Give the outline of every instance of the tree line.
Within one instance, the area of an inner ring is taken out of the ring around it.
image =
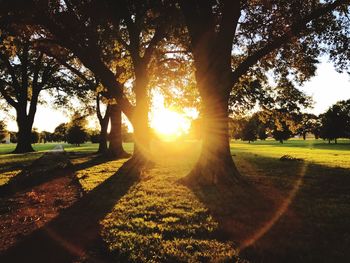
[[[318,116],[309,113],[293,114],[288,120],[284,119],[277,120],[271,117],[272,113],[261,112],[257,112],[250,116],[231,119],[229,126],[231,135],[233,139],[239,139],[250,142],[256,141],[257,139],[266,140],[269,136],[282,143],[292,137],[297,136],[306,139],[307,134],[313,134],[314,138],[317,139],[321,138],[329,142],[334,141],[336,144],[338,138],[350,138],[350,100],[346,101],[340,101],[333,105],[324,113]]]
[[[261,108],[270,110],[277,109],[274,119],[283,128],[292,113],[302,105],[308,105],[308,99],[298,91],[297,86],[315,75],[316,68],[320,55],[327,55],[339,71],[347,71],[349,67],[349,0],[305,1],[248,1],[214,0],[202,1],[194,0],[158,1],[124,0],[120,1],[104,0],[93,0],[79,1],[73,0],[53,1],[15,0],[11,1],[1,0],[0,21],[1,34],[0,39],[0,89],[2,98],[16,110],[16,118],[19,130],[16,152],[23,152],[32,150],[28,140],[40,95],[43,90],[66,95],[57,99],[61,102],[74,95],[82,98],[81,94],[93,91],[98,100],[115,101],[116,110],[105,112],[115,119],[116,127],[120,131],[120,112],[124,113],[133,125],[135,142],[133,160],[138,168],[149,162],[150,134],[148,113],[150,104],[149,87],[155,83],[164,80],[159,76],[172,76],[182,85],[193,88],[193,82],[198,93],[201,114],[203,147],[198,161],[191,174],[192,178],[204,183],[214,183],[241,180],[231,155],[229,141],[229,117],[232,112],[251,108],[258,104]],[[194,82],[179,78],[178,72],[190,65]],[[106,117],[101,115],[101,134],[103,134]],[[271,87],[268,80],[272,76],[278,85]],[[124,151],[116,145],[116,156]],[[168,79],[166,84],[174,84]]]

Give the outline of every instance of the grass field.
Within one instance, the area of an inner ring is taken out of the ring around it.
[[[118,192],[124,181],[110,181],[115,172],[127,160],[105,161],[98,159],[93,155],[72,156],[72,162],[76,170],[75,174],[87,195],[99,193],[95,204],[102,206],[106,203],[114,203],[114,207],[103,218],[100,222],[103,238],[116,261],[145,262],[157,262],[162,261],[179,262],[232,261],[241,258],[257,262],[350,262],[350,230],[350,141],[343,140],[337,145],[317,140],[290,140],[283,144],[271,140],[251,143],[236,141],[231,142],[232,155],[238,168],[249,185],[236,185],[231,188],[201,187],[185,185],[181,180],[191,171],[200,151],[200,143],[193,142],[153,145],[155,165],[143,172],[140,179],[123,188],[122,197],[115,200],[102,193],[109,193],[110,189]],[[97,145],[87,144],[77,148],[66,146],[68,152],[78,151],[88,153],[97,150]],[[290,155],[303,161],[280,161],[282,155]],[[132,144],[125,144],[126,151],[132,152]],[[11,155],[0,155],[4,160]]]

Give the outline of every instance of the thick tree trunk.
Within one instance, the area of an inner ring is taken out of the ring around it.
[[[193,178],[197,182],[201,184],[206,184],[210,185],[215,184],[225,184],[239,181],[241,177],[233,161],[230,149],[228,126],[228,100],[223,96],[219,97],[214,94],[211,96],[202,96],[204,106],[203,117],[203,125],[202,150],[198,161],[192,171],[189,178]]]
[[[12,152],[17,154],[22,153],[34,152],[34,149],[32,148],[31,141],[32,121],[29,120],[25,113],[21,113],[17,110],[17,121],[18,129],[17,140],[17,144],[15,150]]]
[[[122,142],[121,125],[122,125],[121,112],[120,106],[116,104],[110,106],[111,108],[110,113],[111,127],[109,139],[110,142],[108,151],[110,155],[114,158],[120,158],[127,157],[130,155],[123,150]]]
[[[147,90],[148,82],[146,68],[143,68],[143,66],[138,66],[141,68],[136,68],[135,72],[136,74],[136,82],[135,87],[136,103],[133,127],[134,129],[134,148],[133,159],[141,165],[149,162],[150,150],[150,143],[149,120],[148,114],[149,112],[149,105],[148,88]]]
[[[100,123],[101,129],[99,137],[99,144],[98,153],[104,154],[107,153],[108,149],[107,144],[107,135],[108,121]]]

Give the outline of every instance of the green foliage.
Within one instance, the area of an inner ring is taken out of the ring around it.
[[[65,123],[60,123],[55,129],[53,133],[53,140],[58,142],[61,141],[67,141],[66,135],[67,131],[67,124]]]
[[[287,125],[286,122],[280,122],[274,126],[274,129],[272,133],[273,137],[273,138],[281,143],[283,143],[283,141],[287,140],[292,137],[292,133],[291,131]]]
[[[252,117],[248,120],[248,122],[243,126],[241,137],[242,135],[242,140],[249,141],[249,142],[254,141],[257,139],[258,124],[258,120],[256,118]]]
[[[31,143],[38,143],[39,141],[40,135],[38,131],[36,131],[38,130],[34,128],[31,133]]]
[[[54,141],[53,137],[53,133],[48,132],[46,131],[42,131],[39,135],[39,142],[41,142],[45,143]]]
[[[81,144],[86,142],[88,138],[88,135],[86,131],[83,127],[79,125],[74,124],[68,128],[67,133],[67,142],[71,144],[74,144],[78,146]]]
[[[0,142],[4,139],[7,131],[6,130],[6,125],[4,121],[0,120]]]
[[[320,134],[322,138],[329,140],[335,140],[335,141],[339,138],[350,138],[350,100],[345,101],[340,101],[335,104],[328,109],[325,113],[321,115],[321,127]]]
[[[97,130],[90,130],[88,133],[88,135],[90,139],[91,142],[94,143],[99,143],[100,139],[100,132]]]
[[[67,131],[66,135],[67,141],[68,143],[77,145],[78,146],[83,143],[87,141],[88,137],[88,133],[86,129],[87,123],[85,116],[81,116],[78,112],[76,112],[72,115],[70,123],[68,123]]]

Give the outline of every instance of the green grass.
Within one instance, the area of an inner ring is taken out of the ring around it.
[[[203,188],[194,186],[188,187],[181,183],[181,179],[185,177],[194,165],[200,151],[200,144],[196,142],[178,143],[153,143],[151,155],[155,162],[154,166],[143,172],[139,182],[135,183],[122,198],[117,201],[111,211],[101,221],[102,236],[116,261],[139,262],[184,262],[229,261],[238,260],[237,247],[241,248],[240,257],[249,259],[253,262],[343,262],[350,258],[348,250],[350,246],[350,182],[350,140],[342,140],[337,145],[317,140],[290,140],[282,144],[271,140],[249,143],[234,140],[231,144],[232,154],[237,167],[249,184],[218,189],[214,187]],[[98,149],[96,144],[86,144],[79,147],[64,145],[68,152],[78,151],[84,154],[70,154],[78,180],[87,194],[109,178],[122,166],[126,159],[112,161],[100,159],[92,153]],[[301,162],[291,161],[280,161],[280,157],[287,154],[305,160]],[[132,152],[132,144],[124,144],[125,150]]]
[[[350,168],[350,140],[339,140],[338,144],[330,144],[322,140],[290,140],[286,141],[282,144],[273,140],[268,140],[266,141],[258,141],[250,143],[239,141],[232,141],[231,146],[232,152],[237,154],[252,153],[262,157],[279,158],[284,155],[290,155],[297,158],[301,158],[308,162],[335,167]]]

